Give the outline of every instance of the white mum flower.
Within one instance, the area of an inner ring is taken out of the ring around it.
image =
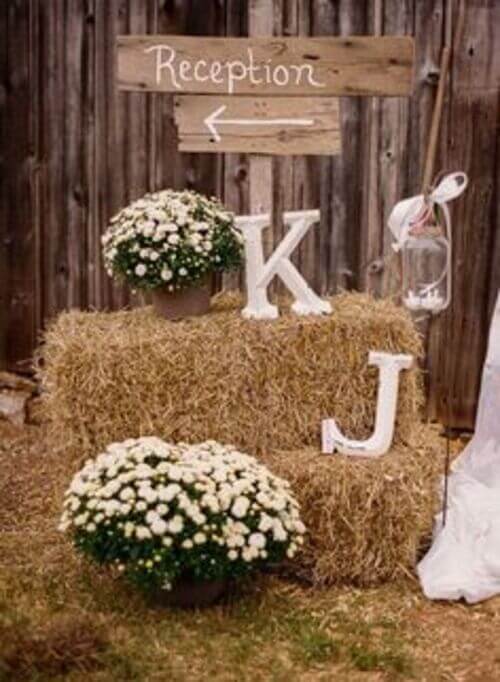
[[[276,520],[273,526],[273,536],[276,541],[282,542],[287,541],[288,535],[281,522]]]
[[[200,242],[202,239],[201,235],[194,233],[189,238],[189,242],[191,245],[196,247]]]
[[[306,532],[306,528],[302,521],[298,520],[295,523],[295,529],[298,533],[303,534]]]
[[[249,499],[245,496],[238,496],[234,502],[231,509],[231,513],[237,518],[243,518],[246,514],[248,510],[250,503]]]
[[[147,271],[147,269],[145,265],[141,263],[136,266],[134,271],[137,276],[141,277],[145,275]]]
[[[152,221],[146,221],[142,226],[142,234],[147,237],[151,237],[153,235],[155,228],[155,223]]]
[[[263,549],[266,544],[266,538],[261,532],[257,532],[251,534],[248,539],[249,546],[254,547],[259,549]]]
[[[158,535],[159,536],[164,535],[167,531],[167,524],[163,519],[159,518],[157,518],[151,525],[151,530],[154,535]]]
[[[256,548],[250,547],[245,547],[242,552],[242,557],[245,562],[250,562],[254,559],[258,557],[259,553],[259,552]]]
[[[150,525],[160,518],[156,511],[152,510],[148,511],[145,517],[146,522]]]
[[[148,539],[152,537],[151,531],[145,526],[138,526],[136,529],[136,535],[139,540]]]
[[[216,496],[212,494],[205,494],[201,500],[202,505],[208,507],[212,512],[216,513],[219,509],[219,502]]]
[[[281,511],[285,509],[286,507],[286,499],[282,496],[276,496],[274,499],[272,506],[277,511]]]
[[[154,471],[152,467],[147,464],[143,463],[140,463],[136,468],[136,474],[138,478],[142,478],[145,479],[150,478],[154,473]]]
[[[149,487],[143,487],[138,490],[138,496],[147,502],[151,503],[155,502],[158,498],[156,491]]]
[[[81,496],[87,493],[89,487],[87,483],[78,477],[74,479],[69,488],[70,492],[76,495]]]
[[[171,233],[168,238],[167,240],[170,244],[175,245],[179,243],[180,239],[179,235],[175,233]]]
[[[182,479],[182,475],[183,473],[181,468],[177,466],[174,465],[170,467],[169,474],[169,478],[174,481],[179,481]]]
[[[119,496],[122,501],[125,501],[130,500],[135,498],[135,492],[133,488],[131,487],[126,487],[121,491]]]
[[[175,483],[167,486],[162,486],[158,488],[158,499],[163,502],[169,502],[173,500],[181,490],[180,486]]]
[[[153,209],[148,212],[149,217],[160,222],[166,219],[166,214],[164,210],[160,209]]]
[[[135,526],[132,522],[128,521],[127,521],[124,526],[123,530],[124,530],[125,537],[131,537],[135,530]]]
[[[162,280],[166,281],[170,281],[172,279],[173,275],[172,271],[168,268],[164,267],[161,271],[161,276]]]
[[[168,524],[168,529],[171,533],[175,534],[179,533],[183,530],[184,524],[182,517],[178,515],[176,515]]]
[[[76,511],[80,506],[80,501],[75,497],[74,497],[70,499],[69,507],[72,511]]]
[[[258,526],[259,530],[265,533],[273,527],[273,519],[268,515],[264,513],[263,513],[259,522]]]
[[[74,522],[75,526],[80,526],[84,525],[87,521],[89,514],[85,512],[75,517]]]
[[[210,228],[207,222],[200,221],[198,222],[193,222],[191,229],[197,232],[206,231]]]
[[[205,543],[207,539],[206,535],[202,532],[198,532],[194,535],[193,539],[195,544],[201,544]]]

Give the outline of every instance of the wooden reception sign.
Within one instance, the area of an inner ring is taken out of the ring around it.
[[[175,97],[175,119],[178,130],[180,150],[194,152],[239,152],[277,154],[338,154],[340,150],[340,128],[338,99],[317,97],[297,98],[293,97],[263,98],[254,98],[238,96],[206,96],[180,95]]]
[[[142,36],[118,36],[118,81],[120,89],[139,91],[160,91],[180,93],[270,96],[356,96],[361,95],[406,96],[411,92],[414,55],[414,39],[406,36],[291,38],[276,37],[226,38],[144,35]]]

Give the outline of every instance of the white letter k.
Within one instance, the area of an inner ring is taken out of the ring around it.
[[[291,261],[289,257],[313,223],[319,220],[319,210],[288,212],[284,214],[284,222],[290,225],[290,229],[268,260],[264,263],[262,240],[262,231],[269,223],[269,215],[241,216],[236,219],[238,227],[242,230],[245,241],[247,296],[247,304],[242,313],[244,317],[258,319],[272,319],[278,317],[278,309],[267,300],[267,287],[275,275],[279,276],[295,298],[291,310],[300,315],[331,313],[332,309],[329,302],[320,298],[308,285]]]

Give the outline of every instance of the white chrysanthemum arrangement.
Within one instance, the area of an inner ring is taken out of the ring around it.
[[[112,218],[110,225],[102,237],[104,263],[109,275],[128,282],[136,288],[151,289],[165,286],[169,292],[199,283],[211,272],[227,270],[241,266],[243,251],[243,241],[241,233],[235,226],[233,214],[229,212],[214,198],[210,199],[192,191],[163,190],[145,196],[129,205]]]
[[[114,564],[140,587],[170,589],[179,578],[200,581],[241,576],[253,569],[294,557],[303,541],[305,528],[300,519],[299,505],[291,493],[287,482],[275,476],[254,458],[212,441],[196,445],[171,445],[155,437],[144,437],[110,445],[105,452],[88,461],[76,475],[66,493],[60,530],[71,533],[77,548],[102,564]]]

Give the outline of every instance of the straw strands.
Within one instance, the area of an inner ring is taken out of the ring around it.
[[[274,453],[265,457],[265,461],[274,473],[288,479],[301,505],[301,514],[310,534],[304,550],[290,567],[290,571],[317,586],[323,587],[334,584],[372,585],[411,573],[415,567],[417,558],[431,536],[433,517],[437,510],[439,477],[443,463],[443,443],[433,426],[421,426],[411,446],[398,445],[386,455],[374,460],[350,458],[339,455],[322,455],[312,449]]]
[[[247,321],[240,316],[241,298],[226,293],[213,301],[211,314],[178,322],[161,320],[149,307],[112,313],[74,311],[62,314],[48,330],[42,350],[41,377],[44,390],[44,412],[50,423],[54,442],[79,459],[104,448],[112,441],[153,434],[169,441],[200,442],[211,438],[256,455],[278,449],[292,450],[307,446],[318,446],[321,419],[333,415],[346,435],[360,439],[369,436],[374,424],[378,375],[376,368],[366,366],[369,350],[417,354],[421,351],[420,340],[406,312],[387,301],[376,301],[363,294],[344,294],[332,299],[333,315],[300,318],[285,311],[277,321]],[[395,442],[408,442],[419,417],[421,398],[419,370],[414,369],[401,373]]]

